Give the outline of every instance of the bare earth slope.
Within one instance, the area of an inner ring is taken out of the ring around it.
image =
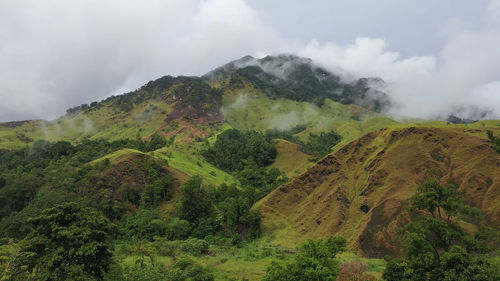
[[[404,215],[401,215],[405,200],[412,195],[425,176],[427,169],[439,168],[443,173],[442,181],[455,183],[465,194],[472,204],[482,210],[491,224],[500,227],[500,155],[494,151],[488,141],[459,131],[437,128],[419,128],[412,127],[401,129],[383,129],[366,135],[324,158],[308,171],[288,184],[278,188],[256,205],[264,214],[264,226],[275,232],[274,237],[280,237],[281,241],[286,241],[287,237],[320,237],[335,234],[349,238],[350,248],[370,257],[379,257],[396,253],[396,234],[399,227],[407,221]]]

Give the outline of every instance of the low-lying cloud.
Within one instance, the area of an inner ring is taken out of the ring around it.
[[[243,0],[200,0],[172,1],[156,0],[144,2],[128,0],[117,3],[113,1],[45,1],[7,0],[0,3],[0,105],[0,121],[36,118],[55,118],[67,108],[138,88],[146,82],[166,74],[177,75],[200,75],[231,60],[247,55],[275,54],[285,52],[311,58],[317,63],[348,80],[359,77],[380,77],[387,82],[385,89],[395,104],[390,113],[394,115],[427,118],[445,117],[450,114],[457,114],[464,118],[483,119],[500,117],[500,0],[490,1],[483,18],[469,28],[466,23],[451,21],[449,25],[440,27],[445,43],[438,53],[406,57],[392,48],[388,39],[373,37],[359,37],[351,44],[338,44],[333,37],[331,41],[285,37],[263,20],[260,13]]]

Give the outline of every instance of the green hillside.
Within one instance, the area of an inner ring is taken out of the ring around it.
[[[68,109],[66,114],[52,121],[36,120],[0,123],[0,280],[33,280],[33,275],[42,280],[70,280],[85,276],[90,280],[266,280],[281,276],[288,280],[303,280],[304,270],[324,277],[359,266],[373,280],[381,279],[388,260],[390,269],[394,266],[393,257],[406,257],[397,231],[424,213],[407,213],[406,207],[431,172],[440,184],[457,186],[461,193],[453,194],[454,200],[464,195],[461,205],[478,209],[461,209],[447,201],[447,224],[475,247],[474,260],[488,256],[484,269],[498,259],[498,173],[500,157],[495,148],[500,135],[500,120],[487,120],[462,124],[438,120],[394,119],[383,114],[391,104],[386,95],[378,90],[381,79],[363,78],[348,83],[304,58],[281,55],[258,59],[246,57],[223,66],[201,77],[164,76],[128,93]],[[450,246],[465,246],[454,239]],[[69,237],[79,237],[61,245]],[[451,254],[447,247],[439,250]]]

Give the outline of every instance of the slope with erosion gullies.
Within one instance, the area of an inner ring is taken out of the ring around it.
[[[283,98],[301,102],[308,102],[321,106],[326,98],[345,104],[357,104],[369,109],[379,111],[384,109],[390,105],[388,98],[384,93],[378,90],[383,87],[384,83],[380,78],[362,78],[349,82],[345,82],[338,76],[313,63],[311,59],[283,54],[275,56],[269,56],[259,59],[247,56],[229,63],[208,73],[204,77],[212,81],[225,80],[225,85],[232,89],[242,88],[245,79],[253,84],[270,98]]]
[[[204,135],[197,127],[207,123],[212,124],[222,120],[219,110],[223,98],[219,90],[211,87],[201,79],[196,77],[176,77],[166,76],[154,81],[151,81],[136,91],[108,98],[100,102],[94,102],[68,109],[66,115],[52,121],[37,120],[22,122],[0,123],[0,148],[20,148],[39,139],[51,141],[65,140],[78,141],[86,138],[111,140],[145,138],[156,132],[165,134],[185,125],[183,132],[186,138]]]
[[[283,244],[288,241],[297,241],[306,237],[322,237],[334,234],[348,238],[351,249],[358,251],[369,257],[384,257],[385,255],[398,253],[397,239],[397,230],[408,221],[403,212],[406,199],[413,195],[417,187],[423,180],[428,169],[439,169],[443,172],[442,181],[456,184],[465,194],[470,203],[482,210],[490,224],[496,227],[500,227],[500,156],[492,147],[488,140],[473,135],[479,132],[486,137],[486,130],[475,129],[471,134],[465,129],[452,129],[421,127],[410,127],[397,129],[383,129],[368,134],[354,141],[319,161],[314,167],[291,182],[278,188],[256,205],[264,214],[263,226],[269,232],[268,239]]]

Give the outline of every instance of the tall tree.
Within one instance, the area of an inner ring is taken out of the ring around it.
[[[34,229],[25,239],[20,242],[21,246],[20,254],[16,257],[10,272],[12,280],[101,280],[112,262],[111,244],[108,242],[112,231],[112,223],[95,209],[82,207],[75,203],[66,203],[45,210],[41,215],[31,220]]]
[[[492,265],[484,254],[490,249],[485,245],[484,240],[488,240],[488,235],[482,235],[482,229],[474,236],[461,228],[457,222],[461,219],[479,216],[479,211],[469,206],[465,198],[454,185],[442,185],[435,179],[429,179],[419,186],[415,195],[409,199],[410,206],[409,211],[414,220],[404,227],[403,231],[406,248],[406,256],[402,259],[396,259],[389,262],[383,276],[385,280],[394,281],[465,280],[476,281],[500,280],[499,272],[492,269]],[[487,232],[494,234],[493,231]]]

